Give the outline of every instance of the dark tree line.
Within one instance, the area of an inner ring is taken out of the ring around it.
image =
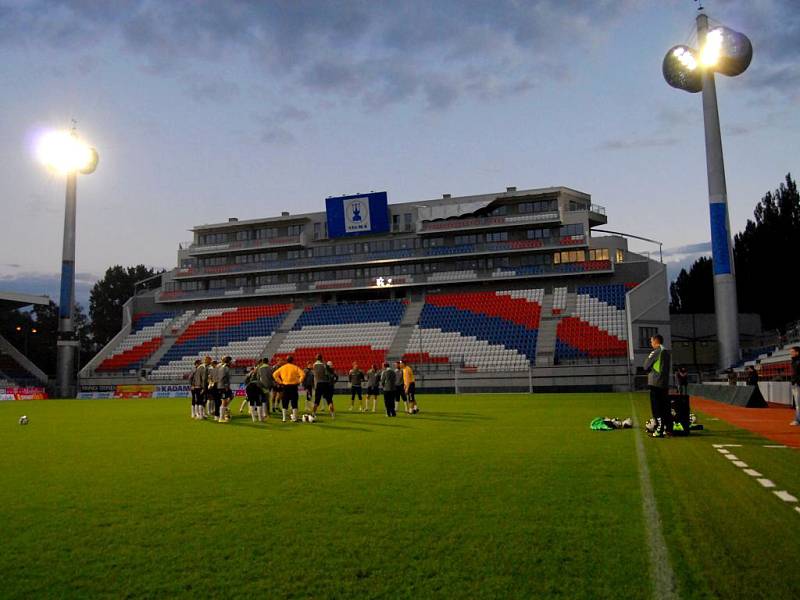
[[[748,221],[743,231],[734,236],[734,253],[739,311],[760,314],[764,329],[779,329],[800,318],[800,306],[795,297],[793,280],[797,272],[796,254],[800,237],[800,198],[796,183],[789,174],[774,192],[767,192],[755,207],[753,219]],[[711,259],[704,257],[697,260],[688,271],[684,268],[670,287],[671,311],[677,313],[714,312],[713,277]]]
[[[156,271],[143,265],[125,268],[117,265],[107,269],[106,273],[93,287],[90,293],[90,303],[88,317],[79,303],[75,307],[75,330],[80,343],[80,366],[85,364],[120,331],[122,324],[122,308],[126,301],[134,294],[136,282],[155,275]],[[35,307],[31,310],[23,310],[0,312],[0,333],[51,377],[56,373],[56,346],[58,326],[58,305],[51,301],[48,305]]]

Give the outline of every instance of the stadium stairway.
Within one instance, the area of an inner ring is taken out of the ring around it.
[[[189,310],[180,314],[165,328],[162,345],[157,349],[143,365],[145,369],[149,371],[155,367],[159,361],[169,350],[174,344],[179,337],[194,321],[196,314],[194,310]]]
[[[305,310],[305,306],[300,306],[292,309],[287,315],[279,327],[273,335],[266,346],[262,351],[261,357],[271,357],[278,351],[279,347]]]
[[[560,317],[552,315],[553,304],[554,298],[553,294],[546,294],[543,299],[540,324],[537,342],[537,349],[535,366],[540,367],[548,367],[554,365],[554,358],[556,342],[556,330]]]
[[[413,334],[425,304],[425,298],[423,293],[418,300],[411,300],[408,305],[394,339],[387,352],[387,360],[391,362],[396,361],[401,359],[410,339]]]

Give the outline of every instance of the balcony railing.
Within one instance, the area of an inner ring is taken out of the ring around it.
[[[178,268],[175,274],[176,278],[182,279],[223,274],[233,274],[269,272],[321,266],[329,266],[362,265],[367,262],[388,262],[424,258],[443,258],[474,254],[485,254],[534,249],[558,248],[567,245],[586,245],[587,241],[584,235],[553,237],[545,239],[522,240],[469,244],[454,246],[441,246],[429,248],[393,250],[389,251],[335,256],[249,263],[202,267],[194,267]]]
[[[253,240],[227,242],[219,244],[207,245],[191,244],[188,246],[182,246],[182,249],[186,249],[190,255],[209,253],[214,253],[243,250],[285,247],[300,246],[305,246],[305,234],[293,236],[288,236],[276,237]]]
[[[432,233],[465,229],[483,228],[530,223],[554,221],[560,221],[560,215],[558,211],[543,213],[536,213],[506,216],[479,217],[468,219],[455,219],[439,221],[423,221],[420,231],[423,233]]]
[[[421,285],[435,285],[449,283],[521,278],[566,276],[587,273],[598,273],[613,272],[613,264],[609,261],[583,261],[585,262],[553,265],[537,265],[497,268],[492,270],[473,270],[443,271],[434,273],[389,275],[375,278],[353,278],[312,282],[268,284],[259,286],[215,289],[195,291],[178,291],[162,292],[158,294],[157,302],[170,302],[260,296],[302,294],[334,290],[369,289],[381,289]]]

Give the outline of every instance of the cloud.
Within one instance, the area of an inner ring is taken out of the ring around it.
[[[255,68],[253,76],[267,78],[279,87],[313,93],[324,92],[348,103],[357,100],[369,109],[379,109],[414,97],[431,110],[443,110],[465,97],[484,99],[526,92],[541,82],[557,80],[568,74],[569,56],[603,41],[611,26],[640,2],[636,0],[581,2],[574,0],[501,0],[489,3],[479,0],[411,0],[401,3],[329,0],[192,2],[170,2],[159,0],[128,0],[99,4],[90,0],[33,0],[0,8],[0,44],[16,45],[46,42],[56,49],[76,51],[108,41],[142,60],[146,72],[170,76],[177,72],[197,71],[196,64],[222,63],[231,57],[246,58]],[[210,78],[188,87],[189,94],[204,100],[226,102],[236,90]]]
[[[682,269],[688,270],[697,259],[703,256],[710,256],[711,252],[711,242],[702,242],[698,243],[684,245],[663,250],[663,256],[667,269],[668,281],[674,281]]]
[[[596,146],[596,150],[609,151],[615,151],[633,149],[673,146],[681,142],[680,139],[672,137],[645,137],[639,138],[634,137],[626,139],[619,138],[608,140]]]
[[[662,250],[665,257],[679,255],[706,253],[711,253],[711,242],[702,242],[700,243],[695,243]]]
[[[234,82],[222,79],[208,80],[202,80],[199,76],[195,76],[188,83],[186,87],[188,93],[195,101],[227,104],[239,96],[240,92],[239,85]]]
[[[12,292],[38,294],[46,295],[57,304],[60,298],[60,274],[56,273],[28,272],[16,272],[12,274],[0,274],[0,290]],[[75,277],[75,301],[88,309],[90,290],[101,277],[95,274],[79,272]]]
[[[763,99],[766,93],[783,97],[800,98],[800,13],[796,0],[728,0],[720,3],[711,16],[718,16],[726,26],[742,32],[750,38],[753,45],[753,61],[747,72],[737,79],[742,87],[758,94]]]

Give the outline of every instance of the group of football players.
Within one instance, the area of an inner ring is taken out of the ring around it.
[[[319,353],[314,363],[309,362],[304,370],[294,364],[294,357],[290,355],[280,359],[261,359],[247,374],[245,381],[245,397],[239,409],[241,415],[247,405],[253,422],[265,422],[271,412],[281,412],[282,421],[298,422],[299,388],[304,388],[306,395],[306,412],[302,420],[314,422],[320,405],[324,400],[331,418],[335,419],[334,391],[338,376],[331,361],[325,362]],[[354,361],[348,377],[351,398],[350,411],[354,410],[357,397],[360,412],[368,412],[371,399],[371,411],[375,413],[378,394],[383,394],[386,416],[395,416],[401,402],[406,413],[415,414],[419,412],[415,395],[415,378],[413,369],[402,361],[396,361],[394,368],[387,362],[380,368],[374,363],[365,374]],[[231,386],[232,357],[226,356],[219,362],[206,355],[204,360],[196,360],[190,378],[193,419],[213,418],[216,422],[227,423],[231,418],[230,403],[234,396]]]

